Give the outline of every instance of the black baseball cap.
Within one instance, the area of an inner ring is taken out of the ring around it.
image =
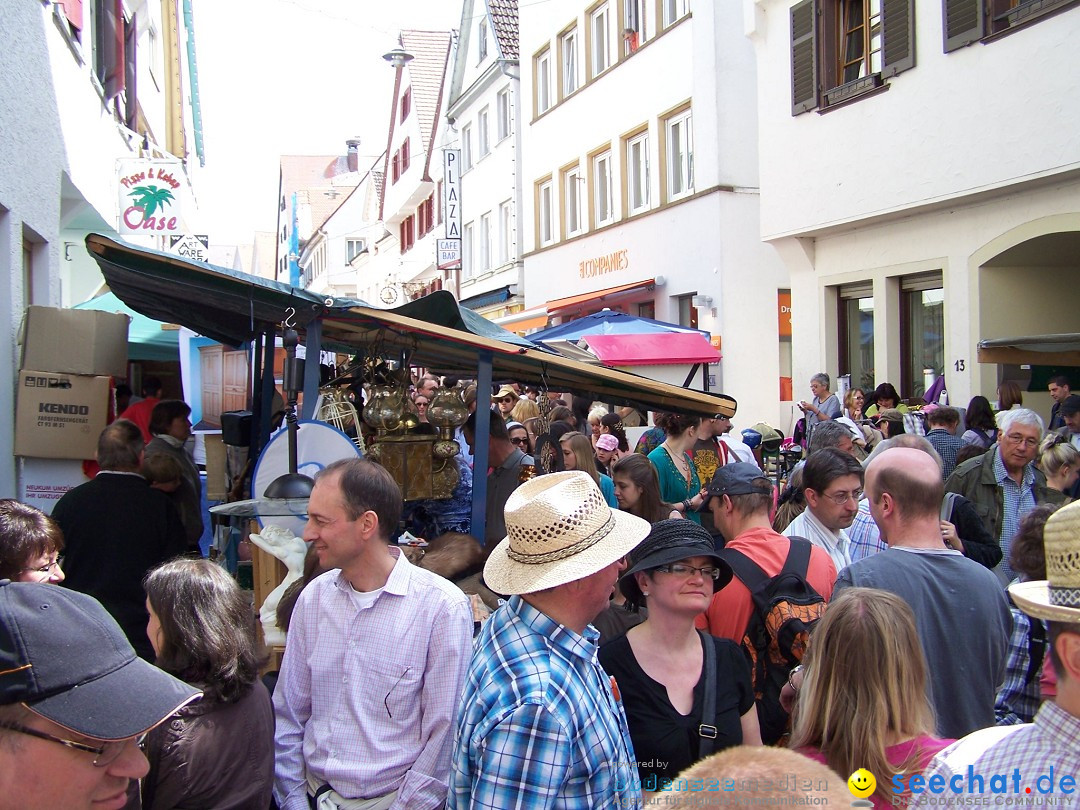
[[[772,484],[759,467],[749,462],[735,462],[718,468],[712,479],[706,486],[707,498],[716,495],[770,494],[772,490]]]
[[[121,740],[144,733],[201,695],[200,691],[139,658],[115,621],[95,598],[56,585],[0,580],[0,705],[22,703],[36,713],[75,732],[101,740]]]

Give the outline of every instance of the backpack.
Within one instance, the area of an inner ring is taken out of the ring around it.
[[[802,537],[791,537],[788,555],[782,570],[775,576],[769,577],[751,558],[736,550],[724,547],[719,553],[750,592],[754,611],[741,643],[750,660],[753,685],[763,743],[770,745],[778,743],[787,731],[789,717],[780,704],[780,692],[793,668],[801,662],[805,654],[810,632],[825,611],[826,601],[806,580],[813,545]]]

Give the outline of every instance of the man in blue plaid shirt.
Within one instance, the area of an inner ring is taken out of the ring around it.
[[[638,808],[642,802],[638,772],[618,687],[597,662],[597,631],[589,623],[608,605],[626,556],[648,533],[651,525],[635,516],[609,508],[595,483],[584,472],[572,471],[546,475],[527,481],[511,494],[504,509],[508,536],[493,551],[483,571],[487,585],[497,593],[515,594],[482,625],[470,664],[454,744],[448,808],[489,808],[496,810],[552,808]]]

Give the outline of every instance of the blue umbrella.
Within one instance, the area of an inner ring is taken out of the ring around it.
[[[632,334],[680,332],[689,333],[697,332],[710,339],[709,332],[610,310],[605,310],[537,332],[531,333],[527,336],[531,341],[540,342],[555,340],[577,340],[585,336],[603,334]]]

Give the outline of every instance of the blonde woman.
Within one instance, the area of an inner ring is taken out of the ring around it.
[[[510,417],[509,421],[514,421],[526,425],[528,420],[538,418],[540,414],[538,405],[533,401],[525,397],[521,397],[516,403],[510,413]]]
[[[1075,484],[1080,474],[1080,453],[1070,442],[1068,438],[1056,433],[1049,433],[1044,438],[1040,446],[1036,467],[1046,476],[1048,487],[1067,494]]]
[[[608,414],[608,410],[604,407],[598,405],[589,411],[587,419],[591,434],[590,438],[594,448],[598,438],[601,434],[601,419]]]
[[[592,444],[588,437],[577,431],[564,433],[560,439],[560,444],[562,451],[563,470],[579,470],[588,474],[598,485],[608,505],[612,508],[618,508],[613,481],[609,476],[599,473],[596,466]]]
[[[850,774],[862,767],[875,774],[901,774],[907,784],[911,775],[921,774],[934,755],[954,741],[935,737],[935,716],[926,693],[927,666],[911,609],[903,599],[889,592],[865,588],[849,588],[834,599],[816,627],[802,668],[798,666],[789,679],[790,688],[797,687],[790,747],[840,773]],[[894,805],[890,779],[881,778],[870,798],[877,810],[886,810]]]

